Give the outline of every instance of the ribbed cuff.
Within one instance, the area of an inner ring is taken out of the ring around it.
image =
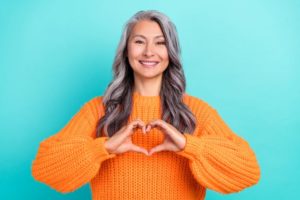
[[[97,162],[103,162],[103,161],[116,156],[116,154],[110,153],[107,150],[104,145],[105,141],[106,141],[110,138],[106,137],[99,137],[95,139],[94,139],[92,147],[92,151],[94,152],[94,158],[96,161]]]
[[[195,155],[198,155],[202,150],[204,145],[203,144],[203,143],[199,137],[186,133],[182,134],[186,137],[186,144],[184,148],[180,151],[176,152],[177,154],[182,156],[190,160],[194,160],[195,159]]]

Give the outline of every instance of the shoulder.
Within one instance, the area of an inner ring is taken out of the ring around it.
[[[103,96],[94,96],[94,97],[87,101],[87,103],[91,104],[92,105],[102,104],[102,102]]]
[[[90,115],[93,115],[93,117],[98,118],[102,117],[104,115],[105,111],[104,106],[102,101],[103,97],[104,96],[95,96],[93,97],[84,103],[84,106]]]
[[[194,110],[205,109],[209,107],[210,107],[209,103],[205,100],[201,98],[194,96],[191,95],[187,93],[186,92],[183,96],[183,101],[190,109]]]
[[[187,93],[186,92],[183,96],[183,100],[184,104],[186,104],[194,115],[198,118],[207,118],[214,109],[207,101],[201,98],[194,96],[191,95]]]

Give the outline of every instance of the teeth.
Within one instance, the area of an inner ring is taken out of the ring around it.
[[[140,61],[141,64],[151,66],[156,65],[158,62],[144,61]]]

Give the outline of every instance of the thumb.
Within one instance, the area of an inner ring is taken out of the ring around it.
[[[150,150],[148,154],[149,154],[149,156],[153,154],[154,153],[166,150],[163,144],[159,144],[161,145],[158,145],[154,147]]]
[[[148,151],[146,149],[133,144],[134,145],[131,145],[130,151],[139,152],[144,154],[148,156]]]

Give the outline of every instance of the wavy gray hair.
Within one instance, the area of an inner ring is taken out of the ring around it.
[[[142,20],[150,20],[158,23],[164,35],[169,56],[169,65],[163,73],[162,83],[160,92],[160,96],[163,114],[162,119],[171,124],[182,133],[191,133],[195,130],[196,122],[195,117],[188,107],[183,103],[182,99],[185,92],[186,84],[184,73],[180,59],[181,52],[176,27],[167,16],[160,12],[155,10],[150,10],[146,11],[140,11],[130,18],[124,27],[114,60],[113,67],[114,76],[112,81],[108,86],[103,96],[103,104],[105,108],[105,115],[99,119],[97,126],[97,137],[100,137],[103,130],[105,135],[111,137],[123,126],[127,124],[132,108],[132,102],[134,86],[134,80],[133,71],[129,63],[127,56],[127,45],[130,34],[135,24]]]

